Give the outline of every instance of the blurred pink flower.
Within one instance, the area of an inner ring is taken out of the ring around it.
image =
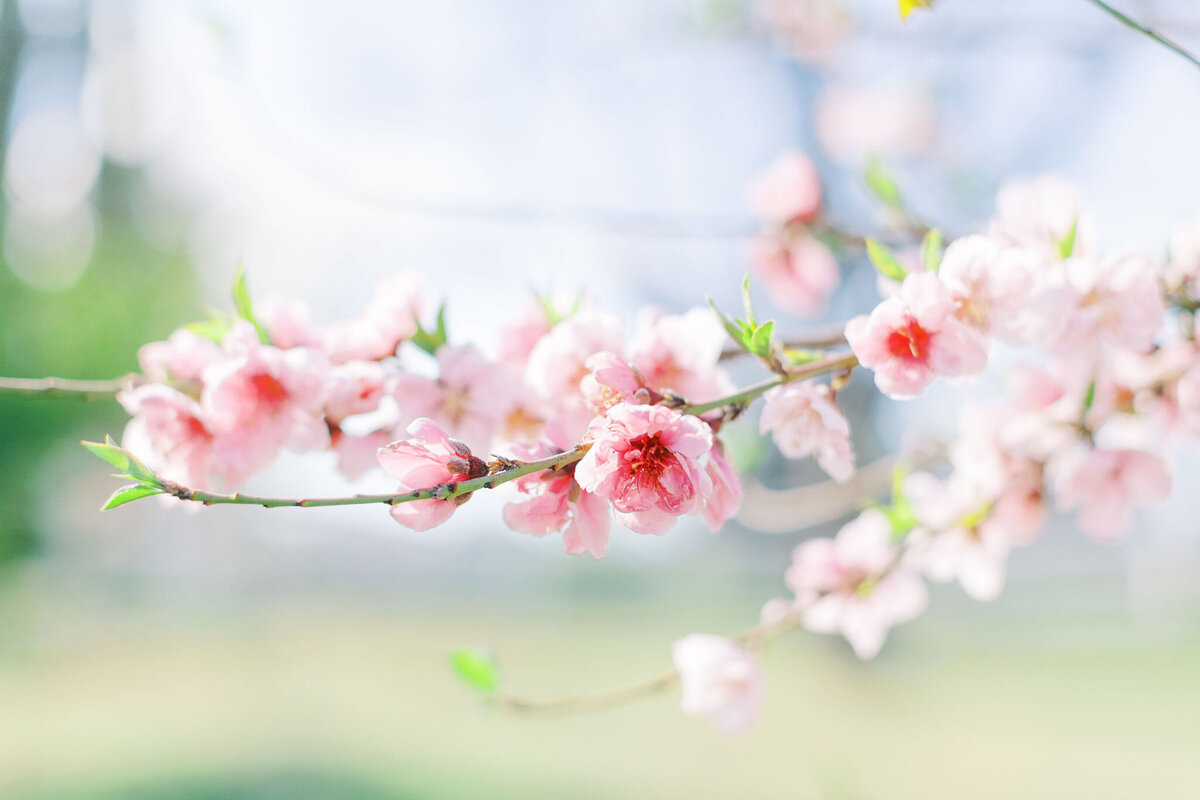
[[[1078,509],[1077,520],[1080,528],[1094,540],[1101,542],[1111,542],[1122,536],[1131,525],[1134,506],[1148,505],[1165,499],[1171,490],[1171,477],[1164,462],[1158,455],[1138,450],[1111,450],[1082,447],[1057,459],[1053,466],[1054,483],[1057,505],[1062,510]]]
[[[726,342],[726,334],[716,316],[708,308],[697,308],[680,315],[667,315],[652,309],[644,310],[639,316],[638,329],[629,346],[630,360],[642,374],[648,387],[661,391],[670,390],[693,402],[706,402],[732,392],[733,383],[719,364],[720,356]]]
[[[922,88],[902,83],[891,82],[872,86],[858,86],[834,83],[827,86],[817,97],[814,110],[816,134],[822,147],[835,162],[858,166],[873,157],[909,157],[927,153],[934,145],[937,133],[936,107],[930,94]]]
[[[417,417],[429,417],[476,450],[485,451],[491,446],[493,438],[500,432],[518,398],[519,385],[516,377],[507,366],[488,360],[472,346],[442,346],[436,353],[440,373],[436,380],[409,373],[400,374],[395,380],[394,394],[400,408],[402,424]]]
[[[382,430],[363,435],[352,435],[339,430],[333,432],[331,445],[338,457],[338,468],[343,476],[352,481],[357,480],[369,471],[379,466],[377,455],[379,449],[392,441],[391,431]]]
[[[709,634],[691,634],[675,642],[672,649],[674,664],[680,675],[682,711],[689,714],[709,716],[717,729],[730,734],[742,732],[753,726],[759,716],[764,694],[763,676],[756,656],[728,638]]]
[[[924,611],[928,601],[927,589],[918,577],[898,562],[900,550],[892,541],[892,524],[883,513],[875,509],[869,509],[841,529],[834,539],[820,538],[807,540],[797,547],[785,578],[803,612],[803,626],[815,632],[843,634],[861,659],[873,658],[885,642],[889,628],[912,619]]]
[[[621,322],[612,315],[583,310],[560,322],[537,342],[530,354],[525,373],[525,382],[547,405],[551,418],[557,418],[570,440],[576,440],[583,435],[593,416],[581,393],[581,381],[590,371],[586,363],[592,355],[606,351],[619,354],[623,349]]]
[[[1094,244],[1094,227],[1090,219],[1082,211],[1076,190],[1065,177],[1050,174],[1032,178],[1017,178],[1006,181],[1000,188],[997,195],[996,215],[991,224],[991,232],[1023,246],[1033,249],[1044,257],[1051,260],[1060,258],[1059,244],[1071,237],[1071,229],[1075,228],[1073,255],[1090,254]]]
[[[713,488],[704,505],[701,516],[713,533],[719,531],[725,522],[738,513],[742,498],[742,488],[740,478],[734,465],[727,457],[722,443],[715,438],[706,470],[711,481]]]
[[[431,488],[481,476],[487,473],[487,468],[483,461],[472,455],[470,448],[463,443],[450,438],[434,421],[420,417],[408,426],[409,439],[392,443],[378,450],[377,457],[380,465],[389,476],[399,481],[397,493]],[[391,505],[391,514],[397,522],[414,530],[424,531],[443,523],[452,515],[456,507],[465,501],[469,494],[448,500],[434,499],[412,501]]]
[[[833,254],[825,244],[808,234],[799,234],[786,241],[761,235],[753,241],[751,253],[751,272],[766,284],[771,301],[782,310],[804,315],[818,314],[823,310],[830,296],[840,283],[839,265]]]
[[[336,423],[347,417],[373,412],[378,408],[380,401],[388,391],[392,379],[383,365],[372,361],[350,361],[333,367],[331,374],[331,387],[324,411],[329,420]]]
[[[793,222],[807,222],[818,216],[821,210],[822,195],[819,175],[815,166],[806,154],[796,150],[792,150],[782,154],[762,173],[753,181],[750,192],[750,205],[755,214],[773,227],[782,227]]]
[[[616,354],[609,352],[602,352],[590,356],[585,363],[590,372],[581,379],[580,389],[590,411],[596,416],[602,415],[610,408],[622,402],[645,404],[651,402],[651,396],[646,384],[646,379],[639,369],[630,364]]]
[[[205,367],[224,357],[220,346],[210,339],[182,328],[173,332],[167,340],[147,343],[138,350],[138,361],[144,375],[153,381],[160,383],[171,383],[188,392],[198,394],[201,387],[201,377]]]
[[[329,365],[324,356],[305,347],[284,351],[258,343],[248,325],[226,337],[226,349],[230,356],[208,366],[203,375],[204,386],[200,402],[204,420],[214,435],[219,470],[230,475],[246,476],[268,465],[282,447],[299,452],[329,447],[329,430],[323,416],[323,409],[330,387]]]
[[[377,360],[394,355],[399,344],[416,333],[421,304],[422,280],[416,273],[405,271],[379,282],[365,309],[356,317],[325,328],[320,333],[323,346],[332,361],[339,362],[354,360]]]
[[[137,456],[159,476],[181,483],[189,488],[211,489],[215,463],[212,434],[203,421],[199,405],[192,398],[162,384],[148,384],[119,394],[117,399],[132,418],[126,426],[122,439],[122,445]]]
[[[700,420],[664,406],[620,404],[610,409],[606,417],[597,418],[587,431],[593,445],[575,469],[575,477],[582,488],[609,500],[617,513],[618,520],[636,532],[661,534],[669,530],[679,515],[701,511],[714,487],[705,467],[713,444],[712,428]]]
[[[259,322],[263,326],[272,345],[285,350],[294,347],[320,347],[320,334],[311,322],[311,314],[308,305],[301,300],[274,295],[270,295],[255,303],[254,312]]]
[[[561,471],[545,471],[524,476],[514,482],[516,489],[524,495],[525,499],[509,503],[504,507],[503,516],[506,523],[512,529],[537,536],[562,531],[567,554],[587,552],[598,559],[605,555],[608,543],[610,522],[607,501],[591,493],[582,491],[569,468]],[[515,457],[525,460],[535,460],[549,456],[560,450],[543,442],[537,445],[514,448]]]
[[[845,332],[847,340],[862,365],[875,371],[875,381],[880,390],[891,397],[900,399],[918,396],[936,375],[955,377],[973,375],[983,370],[987,360],[987,349],[983,339],[954,316],[955,304],[945,285],[933,273],[918,273],[906,277],[898,294],[883,301],[867,316],[858,316],[848,321]]]
[[[1067,282],[1074,293],[1073,301],[1058,308],[1067,323],[1058,340],[1058,349],[1066,355],[1073,357],[1095,352],[1100,342],[1135,350],[1148,350],[1162,327],[1165,309],[1160,286],[1160,267],[1148,258],[1130,253],[1099,259],[1080,257],[1068,259],[1063,266]]]
[[[786,458],[797,459],[814,456],[823,470],[838,482],[845,482],[853,475],[855,458],[849,441],[850,425],[832,400],[828,386],[809,382],[790,384],[772,389],[764,395],[765,403],[760,420],[760,434],[770,433],[776,445]]]

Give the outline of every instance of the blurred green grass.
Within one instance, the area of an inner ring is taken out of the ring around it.
[[[1121,619],[933,618],[901,630],[879,661],[861,665],[834,639],[798,633],[774,645],[766,660],[769,700],[762,722],[750,735],[729,739],[679,712],[676,691],[621,709],[553,719],[529,719],[492,709],[451,677],[446,655],[456,646],[486,639],[497,647],[509,688],[539,696],[602,688],[650,675],[667,665],[669,641],[693,629],[700,609],[654,614],[625,604],[551,609],[465,606],[426,597],[410,605],[314,599],[243,602],[237,612],[158,605],[114,606],[81,596],[50,596],[29,580],[0,599],[0,794],[6,798],[304,798],[308,797],[533,798],[1110,798],[1191,797],[1200,792],[1200,681],[1200,636],[1173,633],[1160,639]],[[728,611],[712,610],[710,619],[726,618],[715,630],[733,630]]]

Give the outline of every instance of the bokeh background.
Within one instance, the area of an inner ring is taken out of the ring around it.
[[[1200,72],[1079,0],[947,1],[901,25],[892,0],[476,0],[472,2],[0,0],[0,375],[110,378],[135,369],[137,346],[222,306],[238,264],[245,264],[253,292],[300,295],[325,323],[355,313],[376,281],[402,267],[419,271],[448,299],[452,337],[495,347],[495,326],[512,316],[529,291],[576,291],[631,320],[643,304],[683,311],[711,296],[733,308],[755,222],[745,206],[747,183],[787,146],[805,148],[823,168],[831,216],[858,231],[880,223],[858,177],[868,154],[881,156],[923,218],[958,232],[987,217],[998,182],[1012,175],[1059,171],[1078,183],[1109,247],[1128,241],[1163,247],[1172,226],[1200,209]],[[489,709],[451,676],[446,654],[465,643],[495,648],[509,689],[540,697],[609,687],[667,667],[670,641],[693,631],[730,633],[753,623],[763,602],[783,593],[782,574],[796,541],[837,527],[819,520],[840,503],[790,491],[820,476],[740,437],[772,509],[713,536],[691,524],[661,538],[618,533],[607,559],[565,558],[558,542],[516,535],[498,524],[499,499],[478,497],[442,529],[414,534],[372,508],[299,511],[216,507],[191,516],[145,502],[100,515],[112,479],[76,442],[121,432],[125,418],[112,402],[0,397],[0,796],[7,798],[634,798],[838,798],[1185,797],[1200,793],[1200,457],[1182,459],[1173,500],[1139,517],[1138,529],[1116,547],[1093,546],[1062,520],[1035,547],[1015,552],[1007,593],[987,606],[936,586],[930,613],[897,631],[877,661],[860,664],[841,640],[797,633],[774,644],[767,658],[769,704],[757,730],[733,740],[678,712],[676,694],[584,716],[532,721]],[[860,378],[845,393],[862,463],[895,451],[914,435],[947,436],[953,391],[903,405],[879,399]],[[332,494],[349,488],[322,457],[290,457],[248,487],[263,492]],[[1123,9],[1200,48],[1200,10],[1186,0],[1124,3]],[[824,320],[844,320],[875,302],[870,266],[845,260],[843,285]],[[784,331],[818,323],[777,314]]]

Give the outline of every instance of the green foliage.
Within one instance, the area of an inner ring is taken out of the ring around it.
[[[920,259],[925,271],[936,272],[940,265],[943,255],[943,237],[938,229],[934,228],[928,231],[922,241],[920,248]]]
[[[117,477],[125,477],[145,485],[156,488],[161,488],[162,482],[155,473],[128,451],[118,446],[110,437],[106,436],[104,444],[84,441],[82,445],[96,456],[118,470]]]
[[[499,671],[495,658],[488,650],[464,647],[455,650],[451,655],[451,665],[458,678],[471,688],[486,693],[493,693],[499,685]]]
[[[709,298],[709,305],[717,315],[730,338],[741,348],[759,358],[772,370],[778,372],[783,369],[774,340],[774,320],[759,324],[754,310],[749,287],[749,275],[743,281],[742,291],[745,319],[732,318],[718,309],[713,300]]]
[[[902,490],[904,480],[907,475],[907,470],[901,465],[897,465],[893,471],[892,480],[892,494],[890,504],[881,508],[891,523],[893,531],[893,538],[900,541],[918,524],[911,505]]]
[[[898,184],[886,170],[877,158],[872,158],[864,169],[862,177],[869,192],[889,209],[900,210],[903,206],[903,201]]]
[[[1056,241],[1056,246],[1059,257],[1064,260],[1072,256],[1075,248],[1077,231],[1078,217],[1076,216],[1067,234],[1062,238]]]
[[[181,327],[220,344],[224,339],[232,324],[232,317],[213,310],[209,310],[207,319],[187,324]]]
[[[430,355],[435,355],[438,349],[447,343],[448,339],[445,317],[446,306],[443,302],[439,309],[436,320],[436,326],[433,331],[427,331],[417,319],[417,331],[410,340],[413,344]]]
[[[240,266],[236,274],[232,290],[232,296],[237,313],[243,319],[251,323],[257,331],[260,341],[265,344],[269,344],[269,338],[265,330],[255,318],[243,268]]]
[[[883,276],[901,283],[907,275],[907,271],[895,256],[889,248],[869,236],[865,241],[868,256],[875,267]]]
[[[562,321],[574,315],[579,309],[585,295],[581,292],[576,295],[570,307],[564,312],[557,307],[550,296],[535,292],[533,296],[541,308],[546,319],[548,326],[552,328]]]
[[[142,483],[137,483],[124,486],[114,492],[102,507],[102,511],[109,510],[133,501],[157,494],[163,493],[160,488]]]

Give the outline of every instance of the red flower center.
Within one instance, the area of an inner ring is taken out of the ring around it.
[[[670,449],[662,443],[659,434],[645,434],[630,441],[631,448],[630,459],[628,463],[629,471],[641,482],[654,482],[674,460],[674,455]]]
[[[267,373],[261,372],[250,377],[250,382],[253,388],[259,409],[271,414],[278,412],[288,398],[288,393],[285,387],[279,380]]]
[[[888,350],[893,356],[914,361],[923,361],[928,357],[931,335],[928,331],[921,327],[915,319],[909,318],[905,325],[895,330],[888,336],[887,343]]]

